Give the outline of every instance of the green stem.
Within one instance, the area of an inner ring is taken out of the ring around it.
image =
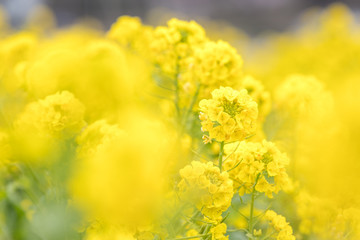
[[[250,213],[249,220],[249,232],[252,233],[253,231],[252,220],[253,222],[253,217],[254,203],[255,197],[254,190],[251,195]]]
[[[191,113],[196,102],[197,101],[200,90],[200,84],[197,84],[197,87],[194,96],[193,96],[189,106],[183,117],[181,125],[181,129],[180,133],[182,133],[179,135],[182,135],[186,128],[186,125],[188,121],[189,116]]]
[[[276,231],[273,231],[263,237],[262,239],[261,237],[261,240],[265,240],[272,236],[272,235],[276,233]]]
[[[253,231],[254,224],[253,223],[254,215],[253,217],[254,213],[254,209],[255,195],[255,190],[256,192],[255,188],[258,180],[260,176],[260,174],[258,174],[255,181],[251,195],[250,211],[249,220],[249,231],[252,235]]]
[[[186,229],[186,228],[189,224],[190,222],[195,221],[195,217],[196,219],[201,213],[202,212],[197,210],[190,218],[189,220],[185,220],[187,221],[182,225],[184,226],[181,226],[177,232],[178,233],[185,229]]]
[[[235,166],[228,170],[226,171],[229,172],[231,171],[241,164],[242,160],[238,162]]]
[[[262,218],[270,208],[271,206],[271,202],[270,205],[260,214],[254,217],[255,219],[256,217],[256,219],[253,225],[256,225]]]
[[[204,234],[208,234],[208,231],[209,233],[211,226],[212,228],[212,224],[207,224],[203,232],[201,233]]]
[[[232,157],[230,156],[235,153],[239,146],[241,142],[239,141],[237,145],[233,151],[224,159],[223,163],[228,159],[230,158],[228,157]]]
[[[219,167],[221,173],[222,171],[222,163],[223,159],[221,158],[223,158],[224,146],[224,141],[220,143],[219,159],[218,162],[219,160]]]
[[[240,215],[241,216],[247,221],[249,220],[248,217],[247,217],[239,211],[232,205],[231,205],[234,211]]]
[[[200,86],[202,85],[198,84],[197,85],[196,90],[194,96],[193,96],[190,104],[185,116],[185,122],[186,122],[189,115],[191,113],[194,106],[196,102],[200,91]]]
[[[180,100],[179,93],[179,81],[178,77],[179,73],[179,65],[177,62],[176,67],[176,71],[174,76],[175,90],[175,97],[174,101],[177,113],[177,118],[178,124],[181,124],[181,113],[179,103],[179,98]]]

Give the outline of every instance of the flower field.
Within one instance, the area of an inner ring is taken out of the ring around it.
[[[220,28],[202,26],[196,22],[172,18],[162,25],[152,26],[142,23],[138,17],[120,16],[108,31],[102,31],[87,22],[63,28],[56,27],[51,13],[45,8],[30,18],[22,29],[12,29],[6,19],[6,11],[0,11],[0,240],[179,240],[183,239],[204,240],[248,239],[259,240],[305,240],[360,239],[360,23],[357,15],[344,5],[334,4],[325,9],[307,11],[297,26],[284,32],[263,34],[257,37],[246,36],[240,29],[231,28],[232,35]]]

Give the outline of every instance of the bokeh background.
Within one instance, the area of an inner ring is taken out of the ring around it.
[[[224,21],[234,26],[243,30],[250,35],[256,35],[265,31],[280,31],[296,25],[301,14],[305,9],[312,8],[324,8],[336,1],[326,0],[220,0],[115,0],[0,0],[0,4],[4,6],[10,16],[10,21],[14,27],[21,27],[26,20],[26,16],[38,5],[46,5],[54,11],[58,26],[65,26],[73,23],[82,18],[95,18],[100,21],[102,28],[107,29],[115,21],[118,16],[123,15],[139,16],[146,24],[159,24],[164,18],[159,18],[159,12],[167,12],[170,16],[179,17],[185,20],[193,19],[201,22],[201,19],[209,19],[219,21]],[[359,12],[360,6],[360,0],[344,0],[343,2],[354,12]]]
[[[42,181],[38,181],[31,168],[24,174],[12,173],[7,176],[0,174],[0,183],[6,182],[6,188],[0,188],[0,200],[5,199],[6,216],[0,219],[0,240],[2,225],[7,228],[8,239],[20,240],[11,236],[26,236],[28,228],[43,239],[62,240],[70,235],[89,234],[85,229],[77,230],[67,227],[80,222],[76,207],[68,214],[67,210],[71,196],[64,181],[77,182],[67,175],[70,166],[78,164],[75,148],[71,147],[59,154],[61,145],[47,148],[47,141],[34,139],[32,127],[43,115],[24,115],[24,127],[29,121],[30,131],[13,132],[13,123],[26,105],[62,90],[73,92],[88,110],[86,120],[90,124],[102,118],[110,119],[121,124],[128,121],[132,147],[124,147],[126,153],[116,151],[123,141],[109,141],[114,151],[97,153],[96,157],[106,161],[91,160],[89,168],[80,166],[75,175],[80,179],[72,191],[89,202],[89,209],[100,209],[98,214],[111,224],[125,221],[137,223],[138,219],[143,220],[145,209],[154,209],[146,196],[154,197],[150,202],[159,202],[163,192],[158,190],[158,173],[165,164],[153,164],[148,142],[153,141],[155,133],[137,127],[146,125],[138,119],[148,118],[136,112],[148,107],[141,104],[149,99],[149,108],[164,112],[165,119],[176,116],[173,104],[173,90],[163,84],[175,82],[177,89],[179,76],[191,73],[193,64],[185,65],[185,72],[170,67],[171,78],[167,77],[168,59],[177,61],[176,44],[165,45],[164,49],[175,48],[175,54],[168,57],[156,48],[150,46],[162,36],[143,33],[152,29],[140,25],[128,34],[121,28],[138,19],[125,18],[124,25],[116,25],[107,33],[78,27],[66,27],[79,22],[107,31],[120,15],[138,16],[147,24],[157,26],[174,17],[186,20],[194,19],[202,25],[211,41],[222,39],[229,42],[244,59],[244,73],[253,75],[260,82],[254,85],[261,92],[270,93],[273,98],[272,109],[263,126],[267,138],[277,143],[291,158],[290,174],[296,180],[293,194],[278,195],[273,209],[285,216],[294,228],[294,232],[305,239],[345,239],[350,233],[352,240],[360,239],[359,145],[360,127],[360,30],[359,19],[360,0],[342,1],[347,7],[341,4],[331,5],[333,1],[287,0],[108,0],[0,0],[0,23],[3,12],[8,15],[12,27],[0,45],[0,98],[8,99],[0,125],[8,128],[15,159],[27,161],[32,159],[49,160],[54,181],[48,181],[48,167],[33,165]],[[180,128],[180,137],[188,127],[190,135],[178,144],[168,143],[176,148],[172,158],[170,172],[177,172],[194,157],[201,154],[202,145],[197,109],[183,108],[196,124]],[[37,203],[19,195],[19,188],[43,199],[39,208],[45,210],[36,212]],[[182,86],[186,101],[194,94],[190,87],[194,78]],[[202,152],[212,160],[219,150],[211,147]],[[118,135],[116,125],[106,127],[109,137]],[[127,209],[138,209],[133,220],[129,221]],[[142,199],[138,207],[128,207],[133,199]],[[128,171],[118,158],[130,163]],[[0,131],[0,142],[7,139],[7,131],[2,136]],[[141,173],[142,162],[149,174]],[[41,9],[33,18],[29,17],[36,9]],[[215,59],[223,54],[209,53]],[[35,217],[33,222],[26,220],[28,215]],[[46,5],[52,13],[43,8],[36,7]],[[53,18],[61,29],[54,27]],[[137,102],[137,92],[142,98]],[[154,83],[160,84],[160,88],[155,88]],[[148,131],[148,138],[141,136]],[[25,239],[39,239],[31,236]],[[171,129],[169,138],[174,136]],[[33,149],[37,144],[42,147]],[[129,109],[136,109],[133,114]]]

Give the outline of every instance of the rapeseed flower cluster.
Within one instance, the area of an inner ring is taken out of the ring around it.
[[[219,89],[215,89],[212,93],[212,99],[208,99],[201,100],[199,104],[200,108],[200,117],[203,132],[208,132],[208,135],[204,135],[203,138],[205,142],[210,142],[214,139],[219,142],[232,142],[242,140],[254,133],[256,129],[256,121],[258,113],[257,105],[248,94],[246,90],[244,89],[240,91],[235,90],[229,87],[220,87]]]
[[[283,240],[294,240],[295,238],[293,235],[293,231],[291,227],[284,217],[275,213],[274,211],[270,210],[268,210],[265,215],[265,219],[269,221],[270,221],[270,225],[273,227],[277,234],[276,235],[274,238],[274,239]]]
[[[228,173],[224,172],[220,173],[220,168],[213,166],[213,163],[209,162],[207,164],[194,161],[191,164],[180,170],[181,180],[178,185],[180,193],[183,196],[184,200],[188,199],[200,209],[206,218],[215,222],[221,220],[221,214],[230,206],[233,195],[233,184],[229,177]]]
[[[63,91],[39,100],[28,104],[15,122],[15,127],[20,131],[31,131],[36,134],[48,134],[58,138],[65,139],[73,137],[80,132],[85,125],[84,116],[85,112],[85,108],[81,102],[73,96],[74,95],[67,91]]]
[[[107,34],[108,38],[112,39],[124,47],[129,48],[134,51],[146,54],[146,51],[148,51],[149,42],[152,38],[152,28],[149,26],[144,26],[139,18],[135,17],[123,16],[118,19],[111,27]],[[147,40],[147,44],[142,43]]]
[[[307,15],[313,21],[303,22],[297,31],[262,37],[262,45],[233,27],[207,22],[204,27],[193,21],[170,19],[165,26],[147,26],[138,17],[120,16],[106,33],[82,23],[58,30],[52,11],[44,7],[37,9],[20,31],[12,29],[6,19],[6,14],[0,7],[0,239],[9,240],[15,239],[134,240],[181,240],[186,239],[209,240],[244,239],[268,240],[319,239],[360,239],[359,195],[355,190],[359,183],[358,138],[360,131],[359,84],[360,28],[351,11],[338,3],[321,12],[313,12]]]
[[[170,19],[167,27],[160,26],[154,29],[152,40],[150,44],[151,51],[153,54],[153,63],[160,68],[162,72],[170,76],[175,76],[176,79],[181,72],[186,61],[192,54],[196,46],[205,42],[206,38],[204,29],[194,21],[187,22],[176,19]]]
[[[231,177],[236,180],[235,185],[241,196],[245,193],[250,193],[255,188],[256,191],[265,193],[267,197],[271,198],[273,197],[272,192],[276,193],[283,189],[287,189],[291,188],[291,183],[287,173],[286,168],[289,163],[289,159],[285,154],[280,152],[274,143],[264,140],[260,143],[246,142],[245,141],[239,142],[236,147],[233,145],[225,148],[226,163],[224,160],[224,169],[229,171]]]
[[[226,232],[227,228],[226,224],[222,223],[210,229],[210,231],[212,235],[212,239],[215,240],[227,240],[228,238],[228,236],[224,236],[224,235]]]
[[[221,86],[227,86],[235,88],[239,86],[242,73],[242,66],[243,62],[241,56],[237,53],[235,49],[226,42],[220,40],[216,42],[208,41],[194,49],[194,53],[188,61],[188,70],[181,76],[181,81],[193,87],[199,84],[201,88],[201,93],[199,97],[200,99],[209,97],[212,90]]]

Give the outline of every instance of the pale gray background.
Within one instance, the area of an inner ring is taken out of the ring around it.
[[[160,7],[175,11],[180,13],[188,19],[196,19],[200,17],[205,17],[215,20],[221,20],[226,21],[252,35],[268,30],[283,30],[297,22],[300,15],[304,10],[310,7],[325,7],[334,2],[329,0],[224,0],[0,0],[0,4],[5,6],[11,18],[11,22],[14,27],[20,27],[23,23],[26,15],[36,5],[42,3],[47,5],[55,12],[58,24],[62,26],[73,23],[78,19],[84,17],[94,17],[100,20],[106,30],[117,17],[124,14],[141,17],[146,22],[150,10],[156,7]],[[360,8],[360,0],[345,0],[341,2],[346,4],[356,13]]]

